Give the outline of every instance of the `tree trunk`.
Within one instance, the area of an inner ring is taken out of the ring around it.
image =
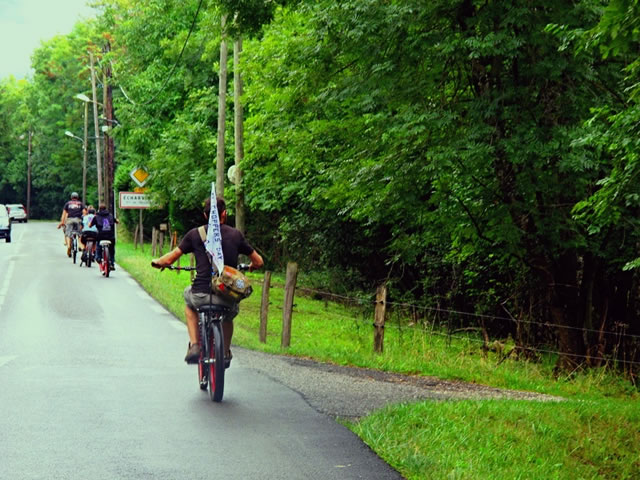
[[[584,361],[585,352],[582,325],[579,325],[577,320],[583,310],[578,307],[579,303],[577,283],[577,261],[574,252],[568,250],[554,264],[554,275],[553,282],[549,284],[550,298],[550,309],[553,321],[557,326],[557,337],[560,354],[555,368],[564,371],[571,371]]]

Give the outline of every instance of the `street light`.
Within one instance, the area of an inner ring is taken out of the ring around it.
[[[103,196],[102,191],[103,187],[102,182],[102,168],[101,164],[100,137],[98,119],[97,106],[101,104],[95,100],[90,98],[84,94],[80,93],[75,95],[75,98],[84,102],[85,104],[85,135],[84,148],[85,158],[83,172],[83,193],[86,188],[86,156],[87,154],[86,141],[88,134],[88,107],[89,103],[93,104],[94,123],[96,143],[96,155],[97,171],[98,195],[99,203],[103,201]],[[95,87],[93,84],[92,86],[94,93],[93,95],[95,99]],[[85,198],[83,198],[83,203],[85,203]]]
[[[65,130],[65,135],[66,135],[70,137],[74,138],[80,141],[84,144],[84,140],[81,138],[75,135],[71,132],[67,130],[66,132]]]
[[[84,133],[85,137],[83,141],[83,139],[75,135],[69,131],[65,131],[65,135],[78,140],[82,142],[83,154],[83,169],[82,192],[82,203],[86,205],[86,189],[87,167],[87,113],[86,102],[85,104],[85,128]]]
[[[87,96],[81,93],[75,95],[75,98],[87,103],[94,103],[94,102],[94,101]],[[102,107],[103,105],[99,102],[95,102],[95,103],[100,106]]]
[[[88,128],[88,107],[89,103],[94,103],[90,98],[83,94],[81,93],[75,95],[75,98],[84,102],[85,107],[84,112],[84,131],[83,152],[84,156],[83,161],[83,204],[86,204],[86,183],[87,161],[87,150]],[[98,177],[98,192],[100,197],[101,188],[100,167],[100,147],[99,135],[96,128],[96,149],[97,155]]]

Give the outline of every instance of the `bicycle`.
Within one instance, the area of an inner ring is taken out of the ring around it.
[[[212,401],[221,402],[224,392],[224,383],[225,371],[230,365],[230,360],[225,358],[224,354],[225,350],[222,324],[226,316],[231,310],[225,306],[209,303],[197,308],[198,318],[198,327],[200,338],[201,353],[198,363],[198,381],[201,391],[208,391]],[[152,264],[153,268],[190,271],[195,271],[197,267],[178,267],[172,266],[160,267]],[[249,269],[249,265],[241,264],[237,269],[245,271]]]
[[[78,238],[80,234],[80,232],[74,229],[71,233],[71,255],[73,263],[76,264],[76,261],[78,249]]]
[[[107,278],[108,278],[111,270],[110,248],[111,242],[110,240],[102,240],[98,243],[101,248],[101,260],[99,264],[101,274]]]
[[[81,258],[81,264],[84,263],[89,269],[93,260],[95,244],[95,240],[94,237],[87,236],[86,239],[84,252]]]

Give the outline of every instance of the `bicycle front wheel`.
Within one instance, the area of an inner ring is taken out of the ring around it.
[[[208,345],[207,334],[206,330],[203,326],[205,323],[202,318],[200,321],[200,343],[202,348],[200,358],[198,364],[198,376],[199,386],[202,391],[206,391],[208,386],[209,371],[208,364],[204,362],[210,355],[208,351]]]
[[[214,355],[214,361],[209,363],[209,391],[212,402],[221,402],[224,391],[224,377],[225,373],[224,360],[224,344],[222,328],[222,321],[215,321],[212,325],[212,331],[208,338],[209,344],[209,356]]]

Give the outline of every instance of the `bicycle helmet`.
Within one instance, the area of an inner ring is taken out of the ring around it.
[[[71,199],[78,199],[79,197],[78,193],[76,192],[72,192],[71,195]]]

